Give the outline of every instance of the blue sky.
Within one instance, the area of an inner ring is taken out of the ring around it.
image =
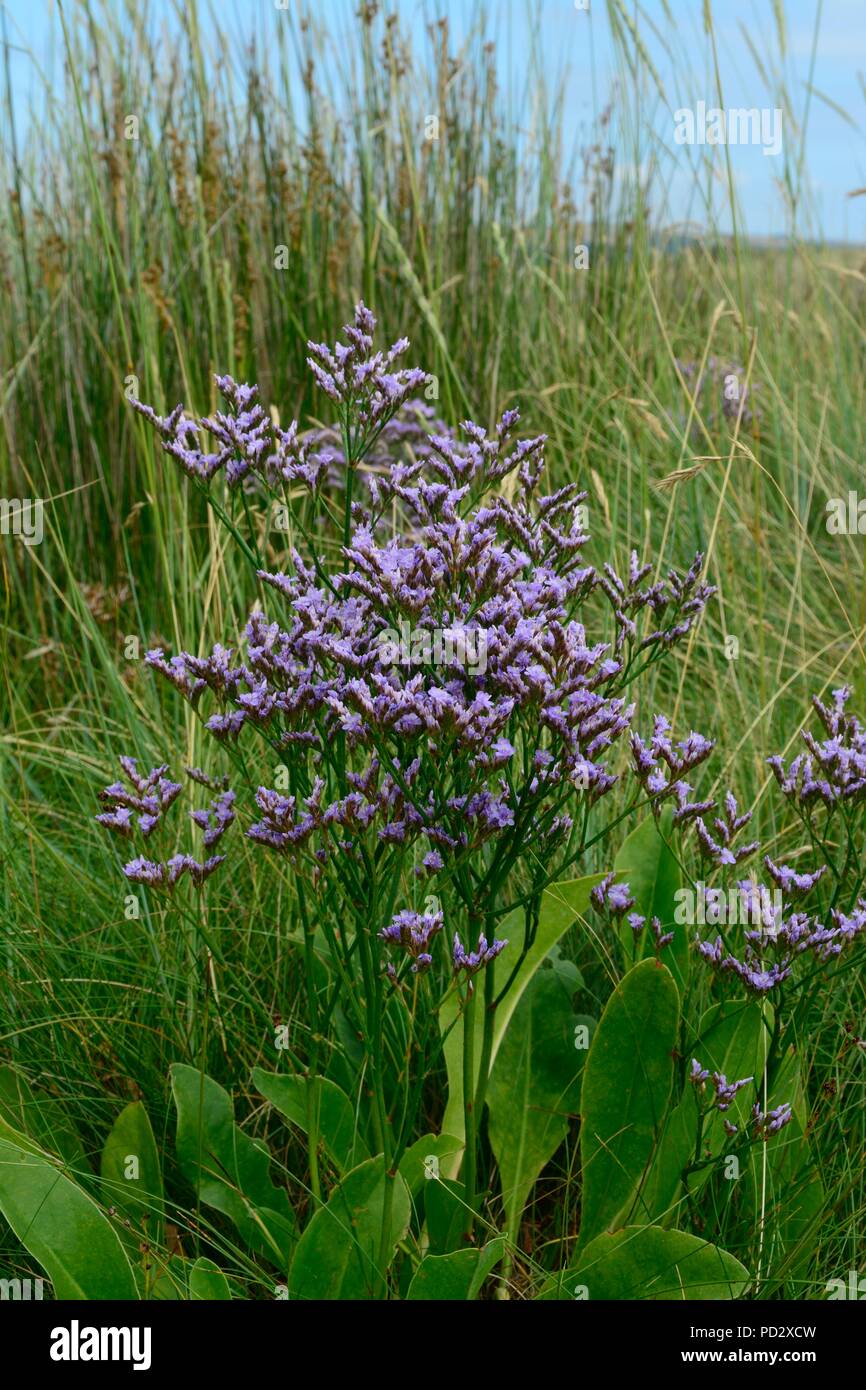
[[[802,206],[804,231],[821,230],[829,240],[866,242],[866,197],[849,199],[848,192],[866,184],[866,98],[861,74],[866,70],[866,0],[781,0],[786,19],[787,51],[781,59],[772,0],[713,0],[725,107],[774,107],[780,104],[773,84],[783,75],[799,121],[809,101],[809,118],[803,156],[813,199]],[[716,105],[716,90],[702,24],[702,0],[625,0],[629,13],[638,12],[638,23],[664,89],[666,103],[648,89],[643,115],[648,128],[631,164],[643,168],[653,155],[665,172],[668,202],[663,221],[704,220],[705,213],[693,200],[694,180],[683,168],[677,171],[665,151],[675,149],[672,111],[704,101]],[[541,0],[541,49],[548,74],[567,73],[564,114],[567,137],[578,147],[586,143],[597,104],[605,104],[616,77],[613,43],[604,0],[590,0],[589,15],[578,8],[582,0]],[[757,236],[783,234],[788,224],[778,182],[797,164],[801,137],[792,122],[783,123],[784,154],[768,157],[756,146],[732,146],[729,151],[746,229]],[[10,44],[17,121],[24,122],[30,96],[41,88],[34,58],[46,74],[58,73],[61,49],[55,0],[1,0]],[[496,0],[487,7],[492,31],[499,41],[502,83],[517,101],[526,77],[527,24],[525,0]],[[212,12],[237,35],[285,22],[274,0],[220,0]],[[405,26],[418,25],[445,9],[458,36],[476,13],[473,0],[400,0],[399,10]],[[713,190],[720,225],[730,227],[723,182],[724,150],[709,157],[715,172],[706,172],[707,150],[674,151],[704,165],[706,186]],[[316,17],[339,31],[351,16],[358,0],[315,0]],[[176,0],[150,0],[149,8],[155,24],[172,15]],[[810,98],[808,84],[816,13],[821,19]],[[758,73],[743,30],[768,71],[769,86]],[[671,61],[654,25],[675,53]],[[67,16],[75,14],[75,0],[66,0]],[[204,0],[199,11],[206,16],[212,7]],[[848,121],[830,103],[847,111]]]

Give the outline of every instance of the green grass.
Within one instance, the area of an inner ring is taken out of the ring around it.
[[[230,54],[227,36],[206,54],[193,4],[174,39],[154,47],[133,6],[81,4],[64,4],[68,49],[64,86],[25,138],[0,140],[3,185],[14,193],[0,208],[0,496],[46,497],[46,543],[36,548],[0,540],[0,844],[3,963],[0,978],[0,1049],[67,1102],[94,1155],[123,1099],[143,1095],[160,1139],[171,1122],[166,1077],[171,1061],[199,1062],[188,1037],[189,947],[172,917],[125,920],[120,855],[93,824],[97,790],[114,778],[118,754],[206,765],[209,752],[189,711],[126,654],[130,637],[144,650],[229,640],[242,629],[254,591],[207,511],[126,404],[127,385],[158,407],[211,408],[214,370],[257,381],[283,422],[324,414],[304,368],[306,338],[331,339],[360,296],[378,313],[383,338],[411,337],[411,360],[437,376],[441,415],[490,424],[504,407],[519,403],[527,430],[546,432],[553,479],[579,479],[589,492],[592,561],[623,564],[632,548],[666,568],[703,549],[719,596],[686,649],[644,688],[643,726],[653,708],[717,738],[716,790],[733,786],[773,854],[799,843],[770,792],[766,755],[793,748],[813,694],[850,680],[861,712],[866,706],[864,543],[826,534],[824,502],[859,487],[864,451],[864,271],[860,257],[793,236],[783,249],[760,249],[740,234],[667,255],[650,231],[665,197],[660,163],[647,187],[628,174],[645,142],[638,95],[653,88],[651,32],[636,40],[619,0],[611,0],[625,85],[617,119],[601,114],[593,149],[572,152],[536,46],[526,56],[527,106],[517,111],[496,84],[499,57],[480,23],[459,53],[446,27],[356,20],[350,45],[286,17],[273,44],[251,56]],[[223,952],[207,1063],[259,1130],[265,1122],[244,1094],[252,1066],[264,1062],[278,1020],[303,1042],[306,1023],[298,958],[285,940],[297,913],[293,885],[237,839],[235,872],[211,912]],[[801,1040],[828,1200],[810,1285],[856,1266],[865,1208],[863,1050],[846,1045],[845,1022],[863,1027],[863,978],[853,969],[838,974],[817,1027]],[[744,366],[760,413],[747,429],[692,398],[678,363],[712,357]],[[576,1224],[571,1153],[539,1187],[520,1249]],[[808,193],[808,169],[786,169],[793,216]],[[803,1291],[773,1262],[763,1293]],[[572,945],[579,965],[603,980],[591,941]],[[278,1131],[286,1172],[303,1172],[303,1155]],[[590,271],[574,269],[575,244],[591,244]],[[701,215],[706,174],[695,166],[695,215]],[[439,112],[440,140],[424,141],[425,117]],[[138,115],[138,140],[123,138],[127,114]],[[287,247],[287,269],[274,268],[275,247]],[[738,658],[725,658],[725,637],[738,639]],[[21,1257],[7,1232],[7,1268]]]

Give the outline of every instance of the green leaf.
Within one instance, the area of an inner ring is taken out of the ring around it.
[[[214,1262],[202,1256],[192,1266],[189,1277],[189,1293],[191,1301],[231,1301],[230,1287],[224,1274]]]
[[[0,1209],[22,1244],[46,1271],[56,1299],[84,1300],[137,1299],[137,1291],[133,1272],[118,1236],[97,1204],[47,1157],[9,1140],[6,1130],[0,1138]]]
[[[697,1098],[693,1087],[688,1083],[679,1103],[669,1110],[662,1135],[644,1184],[640,1190],[634,1210],[634,1219],[657,1224],[675,1224],[681,1194],[683,1170],[694,1160],[697,1135],[698,1115]]]
[[[544,891],[535,936],[510,989],[498,1012],[494,1040],[494,1053],[492,1061],[523,993],[539,967],[552,949],[588,908],[591,890],[605,876],[599,873],[578,879],[562,881],[554,884]],[[498,959],[504,970],[508,952]],[[522,943],[514,941],[515,946]]]
[[[672,1085],[673,1069],[672,1053],[676,1043],[679,1014],[679,995],[671,973],[652,959],[639,963],[623,978],[608,1001],[594,1037],[585,1066],[581,1100],[581,1145],[583,1188],[580,1240],[582,1245],[625,1221],[644,1180],[662,1130]]]
[[[662,812],[658,827],[652,815],[647,816],[624,841],[614,861],[614,869],[619,880],[627,882],[636,903],[635,910],[647,918],[647,926],[637,938],[625,918],[618,927],[627,967],[656,953],[650,925],[653,916],[658,917],[664,931],[674,933],[674,940],[664,948],[662,958],[676,980],[681,998],[685,997],[690,961],[690,945],[687,925],[675,922],[677,902],[676,895],[681,886],[681,869],[669,845],[672,831],[672,810],[668,806]]]
[[[357,1118],[347,1095],[333,1082],[324,1078],[274,1074],[255,1067],[252,1074],[253,1083],[264,1097],[284,1116],[308,1134],[311,1116],[307,1106],[312,1107],[316,1130],[331,1159],[341,1174],[349,1171],[369,1156],[367,1148],[357,1129]]]
[[[58,1155],[65,1160],[65,1167],[75,1173],[88,1174],[90,1169],[82,1143],[60,1102],[51,1097],[34,1093],[26,1077],[12,1066],[4,1065],[0,1067],[0,1116],[16,1131],[33,1139],[39,1148]]]
[[[731,1141],[724,1128],[724,1118],[748,1130],[751,1120],[750,1113],[761,1084],[772,1034],[773,1010],[768,1001],[726,1001],[711,1007],[701,1018],[700,1034],[692,1055],[709,1071],[724,1073],[729,1083],[752,1076],[756,1083],[737,1092],[730,1110],[723,1115],[715,1109],[711,1110],[705,1121],[703,1136],[703,1152],[722,1158],[730,1151]],[[698,1192],[712,1176],[713,1168],[709,1166],[691,1175],[689,1184],[691,1192]],[[690,1067],[690,1055],[685,1061]]]
[[[393,1178],[386,1174],[383,1155],[366,1161],[346,1176],[332,1193],[327,1204],[315,1213],[298,1242],[290,1273],[290,1297],[307,1300],[366,1300],[380,1297],[385,1274],[397,1244],[408,1231],[410,1216],[409,1192],[399,1173]],[[384,1222],[387,1183],[392,1184],[390,1221]],[[385,1269],[380,1266],[382,1225],[387,1224],[385,1244]]]
[[[600,1235],[577,1253],[568,1268],[545,1293],[544,1297],[626,1301],[648,1300],[677,1301],[738,1299],[745,1291],[750,1281],[749,1272],[732,1255],[693,1235],[654,1226],[629,1226],[616,1233]]]
[[[399,1171],[405,1182],[413,1201],[417,1201],[428,1181],[433,1181],[441,1170],[447,1169],[449,1159],[463,1152],[463,1140],[448,1134],[430,1135],[422,1137],[407,1149],[399,1164]]]
[[[467,1205],[464,1184],[440,1176],[425,1189],[425,1213],[431,1253],[440,1256],[464,1249],[466,1242]]]
[[[119,1115],[108,1137],[101,1156],[102,1193],[106,1205],[116,1207],[135,1226],[139,1237],[144,1230],[155,1243],[159,1243],[163,1204],[163,1189],[159,1154],[148,1116],[142,1102],[131,1102]]]
[[[586,1053],[575,1048],[574,1023],[570,994],[554,970],[539,970],[517,1007],[497,1057],[488,1088],[488,1135],[499,1168],[507,1230],[512,1240],[516,1240],[523,1208],[534,1182],[567,1135],[570,1117],[580,1112],[580,1078]]]
[[[406,1296],[408,1300],[464,1301],[476,1299],[485,1280],[502,1258],[506,1241],[496,1238],[480,1249],[467,1249],[444,1255],[427,1255],[421,1262],[413,1278]]]
[[[229,1217],[248,1244],[285,1268],[295,1236],[295,1221],[286,1192],[272,1184],[269,1174],[270,1156],[266,1148],[245,1134],[235,1122],[231,1096],[213,1080],[191,1067],[177,1063],[170,1068],[171,1084],[178,1115],[176,1148],[180,1168],[204,1202]]]
[[[523,994],[541,963],[566,932],[587,909],[591,890],[604,875],[597,874],[578,879],[556,883],[544,891],[534,938],[521,962],[508,993],[497,1010],[490,1063],[492,1069],[509,1023]],[[441,1033],[451,1028],[444,1045],[448,1082],[448,1101],[442,1124],[442,1129],[466,1142],[463,1102],[463,1029],[459,1019],[460,1003],[455,990],[446,997],[439,1011]],[[494,969],[499,989],[513,967],[513,960],[523,949],[524,913],[515,909],[496,930],[510,942],[508,950],[486,969]],[[476,1075],[480,1063],[484,1018],[484,1010],[480,1003],[475,1008],[475,1055]]]
[[[560,943],[556,943],[549,951],[546,959],[548,963],[560,978],[571,995],[584,986],[583,976],[574,962],[562,954],[562,947]]]

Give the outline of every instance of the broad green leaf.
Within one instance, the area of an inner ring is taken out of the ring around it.
[[[358,1111],[357,1100],[362,1090],[365,1058],[363,1044],[359,1038],[357,1029],[338,1002],[333,1011],[333,1025],[338,1045],[331,1049],[325,1075],[332,1081],[349,1097],[354,1109]]]
[[[192,1266],[189,1277],[189,1293],[191,1301],[231,1301],[231,1292],[225,1276],[216,1263],[202,1256]]]
[[[662,958],[671,971],[684,999],[690,960],[689,927],[674,920],[677,904],[676,894],[681,886],[681,872],[675,856],[669,847],[672,829],[672,812],[669,806],[661,814],[658,827],[652,814],[641,821],[623,843],[613,864],[619,880],[627,882],[636,903],[635,910],[647,918],[647,926],[637,938],[624,918],[619,929],[627,967],[655,953],[650,923],[653,916],[658,917],[665,932],[674,932],[674,940],[663,949]]]
[[[431,1182],[425,1190],[425,1213],[430,1253],[441,1256],[465,1248],[467,1219],[469,1213],[463,1184],[445,1177]]]
[[[578,1114],[580,1103],[580,1077],[587,1052],[575,1049],[574,1020],[569,992],[553,969],[539,970],[516,1009],[497,1057],[488,1088],[488,1135],[499,1168],[507,1232],[516,1241],[522,1212],[532,1186],[567,1134],[570,1117]]]
[[[159,1243],[163,1204],[163,1191],[160,1158],[148,1116],[142,1102],[131,1102],[119,1115],[109,1135],[101,1156],[102,1193],[106,1205],[117,1208],[135,1227],[136,1243],[145,1231],[154,1242]]]
[[[450,1159],[462,1153],[464,1145],[462,1140],[448,1134],[430,1135],[421,1138],[407,1149],[399,1164],[399,1171],[405,1182],[413,1201],[417,1201],[426,1188],[426,1182],[435,1180],[440,1171],[447,1171]]]
[[[0,1210],[26,1249],[45,1269],[56,1299],[86,1300],[137,1299],[134,1274],[118,1236],[97,1204],[47,1157],[11,1141],[0,1135]]]
[[[605,876],[599,873],[578,879],[562,881],[554,884],[544,891],[534,940],[521,964],[514,981],[498,1012],[495,1032],[493,1061],[506,1030],[523,993],[539,967],[552,949],[588,908],[591,889]],[[498,959],[504,971],[507,960],[507,952]],[[523,943],[518,940],[513,944],[519,947]]]
[[[421,1262],[413,1278],[407,1294],[407,1300],[466,1301],[476,1299],[485,1280],[501,1259],[505,1248],[505,1240],[496,1238],[480,1249],[467,1249],[444,1255],[427,1255]]]
[[[662,1131],[671,1090],[679,1014],[679,995],[669,970],[651,959],[639,963],[622,979],[608,1001],[594,1037],[584,1069],[581,1100],[581,1148],[583,1185],[580,1245],[624,1222],[644,1181]]]
[[[493,1042],[490,1061],[491,1070],[508,1025],[523,994],[541,963],[566,932],[587,909],[591,890],[604,875],[597,874],[557,883],[544,891],[534,939],[529,946],[506,996],[498,1008],[493,1029]],[[451,1028],[444,1045],[448,1082],[448,1101],[442,1125],[443,1130],[465,1141],[463,1086],[463,1031],[456,991],[447,996],[439,1012],[440,1029],[443,1034]],[[524,913],[516,909],[497,929],[497,935],[509,940],[509,947],[489,969],[495,969],[497,989],[501,987],[523,950]],[[475,1009],[475,1046],[474,1051],[476,1074],[480,1061],[484,1021],[483,1005],[480,996]],[[482,977],[475,984],[480,990]]]
[[[253,1083],[264,1097],[284,1116],[308,1134],[311,1120],[331,1159],[341,1174],[349,1171],[369,1156],[366,1145],[358,1132],[356,1116],[348,1097],[335,1083],[322,1077],[308,1077],[270,1073],[255,1067],[252,1074]]]
[[[451,1160],[446,1171],[454,1177],[459,1170],[460,1160],[465,1141],[464,1091],[463,1084],[464,1023],[460,1010],[460,1002],[455,990],[448,994],[439,1009],[440,1031],[445,1037],[443,1048],[448,1082],[448,1098],[442,1122],[443,1129],[459,1138],[461,1149]],[[476,1083],[483,1042],[484,1010],[483,984],[479,979],[475,987],[481,986],[481,991],[475,1005],[474,1020],[474,1054]],[[493,971],[498,984],[497,965],[495,961],[485,968]]]
[[[298,1242],[290,1272],[290,1297],[305,1300],[367,1300],[381,1297],[387,1268],[397,1245],[408,1229],[410,1217],[410,1195],[399,1173],[392,1178],[386,1174],[383,1155],[366,1161],[346,1176],[332,1193],[327,1204],[315,1213]],[[386,1186],[392,1184],[390,1220],[385,1221]],[[381,1259],[383,1224],[386,1228],[383,1263]]]
[[[548,963],[559,976],[571,995],[584,986],[583,976],[574,962],[562,954],[561,943],[556,943],[549,951],[546,959]]]
[[[600,1235],[577,1252],[568,1268],[544,1296],[623,1301],[655,1300],[666,1301],[718,1300],[737,1299],[746,1291],[751,1276],[741,1263],[728,1253],[694,1235],[653,1226],[629,1226],[616,1233]]]
[[[751,1109],[759,1092],[770,1044],[773,1024],[772,1006],[766,1001],[742,1000],[714,1005],[702,1016],[699,1037],[692,1054],[704,1069],[725,1074],[728,1083],[754,1076],[754,1085],[742,1088],[737,1094],[730,1109],[723,1114],[713,1108],[704,1121],[702,1156],[723,1158],[731,1149],[731,1141],[724,1128],[725,1118],[742,1128],[749,1129]],[[689,1185],[692,1192],[700,1191],[712,1175],[713,1167],[707,1167],[692,1175]],[[692,1056],[687,1056],[687,1068],[691,1065]]]
[[[228,1216],[249,1245],[281,1266],[286,1266],[295,1234],[295,1221],[286,1192],[273,1184],[269,1176],[270,1156],[266,1148],[245,1134],[234,1121],[233,1102],[227,1092],[209,1077],[188,1066],[176,1063],[170,1070],[172,1088],[178,1115],[176,1148],[180,1168],[203,1202]]]
[[[34,1093],[26,1077],[13,1066],[3,1065],[0,1069],[0,1115],[13,1129],[32,1138],[40,1149],[56,1154],[65,1160],[65,1167],[72,1172],[85,1174],[89,1172],[89,1165],[82,1143],[60,1102],[51,1097]]]
[[[639,1191],[633,1212],[633,1220],[666,1225],[675,1224],[681,1198],[682,1174],[695,1157],[698,1120],[698,1107],[694,1088],[687,1084],[679,1103],[669,1109],[661,1137],[644,1184]]]

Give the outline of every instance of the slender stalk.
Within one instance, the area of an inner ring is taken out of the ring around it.
[[[476,1210],[477,1112],[475,1106],[475,1027],[476,991],[470,980],[463,1012],[463,1067],[462,1071],[465,1133],[465,1146],[463,1162],[463,1181],[467,1211],[465,1233],[468,1239],[472,1237]]]

